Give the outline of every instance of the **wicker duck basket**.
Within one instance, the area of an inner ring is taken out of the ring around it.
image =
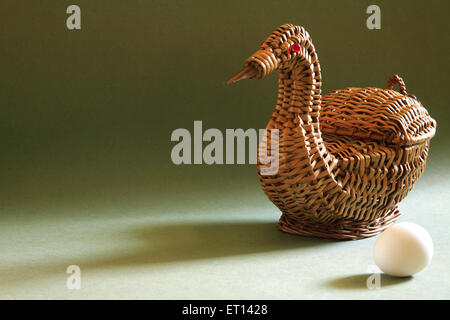
[[[247,78],[260,79],[277,70],[279,76],[277,105],[267,126],[268,133],[277,128],[275,136],[269,134],[261,141],[259,151],[277,145],[277,171],[272,174],[262,173],[267,166],[266,161],[259,161],[257,167],[263,191],[282,213],[278,226],[283,231],[300,235],[339,239],[358,239],[374,236],[393,223],[400,215],[397,205],[408,193],[425,168],[430,139],[435,135],[436,123],[415,96],[408,94],[403,80],[396,75],[390,78],[386,89],[372,88],[346,88],[321,96],[322,77],[317,54],[308,33],[303,27],[286,24],[275,30],[246,62],[243,70],[228,80],[227,84]],[[392,89],[395,85],[399,85],[399,92]]]

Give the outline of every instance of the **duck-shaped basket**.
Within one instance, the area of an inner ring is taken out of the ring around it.
[[[407,93],[403,80],[396,75],[390,78],[386,90],[371,87],[365,88],[349,88],[332,92],[321,97],[321,73],[317,54],[308,33],[303,27],[286,24],[275,30],[246,62],[243,70],[228,80],[227,84],[247,78],[261,79],[278,70],[278,100],[266,131],[277,131],[276,135],[269,134],[260,142],[258,168],[261,186],[267,196],[282,212],[278,225],[281,230],[301,235],[340,239],[360,239],[375,235],[393,223],[400,215],[397,205],[405,197],[424,170],[430,139],[435,135],[436,123],[421,104],[414,96]],[[262,148],[278,145],[277,156],[278,162],[277,171],[272,174],[262,173],[268,162],[260,161]],[[399,85],[400,92],[393,90],[393,85]]]

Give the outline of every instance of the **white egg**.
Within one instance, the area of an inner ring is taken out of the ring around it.
[[[434,249],[431,237],[427,231],[422,227],[414,223],[408,222],[402,222],[391,226],[381,233],[374,246],[374,259],[376,264],[383,272],[392,276],[403,277],[410,276],[419,272],[428,266],[431,261]]]

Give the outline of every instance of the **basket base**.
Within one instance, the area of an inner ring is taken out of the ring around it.
[[[279,229],[285,232],[304,236],[308,236],[332,239],[347,240],[368,238],[378,234],[391,225],[398,219],[401,214],[397,206],[396,206],[385,214],[374,221],[367,222],[363,221],[358,222],[356,221],[345,220],[332,224],[325,224],[297,219],[293,219],[284,213],[280,219],[278,225]]]

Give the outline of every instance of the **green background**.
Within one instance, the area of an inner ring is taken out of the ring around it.
[[[28,298],[295,298],[450,298],[448,246],[450,174],[448,168],[450,124],[448,106],[449,42],[448,1],[114,1],[23,1],[1,0],[0,5],[0,194],[0,297],[5,299]],[[285,23],[300,24],[309,31],[319,55],[323,76],[324,93],[349,86],[372,86],[384,88],[389,77],[396,73],[404,78],[408,92],[415,94],[438,123],[425,174],[399,208],[405,213],[401,221],[413,221],[425,227],[436,242],[433,264],[421,274],[411,279],[382,278],[381,290],[368,290],[365,285],[374,239],[349,242],[340,242],[291,236],[280,232],[275,227],[279,213],[260,190],[255,165],[173,165],[170,159],[172,131],[179,127],[193,131],[193,120],[203,120],[203,128],[264,128],[273,110],[276,98],[276,74],[261,81],[247,81],[227,87],[223,82],[240,69],[245,60],[274,29]],[[80,265],[82,272],[82,290],[68,290],[65,285],[67,265]],[[66,27],[66,9],[71,3],[81,6],[81,30],[69,31]],[[368,30],[366,9],[371,3],[381,6],[381,30]]]

